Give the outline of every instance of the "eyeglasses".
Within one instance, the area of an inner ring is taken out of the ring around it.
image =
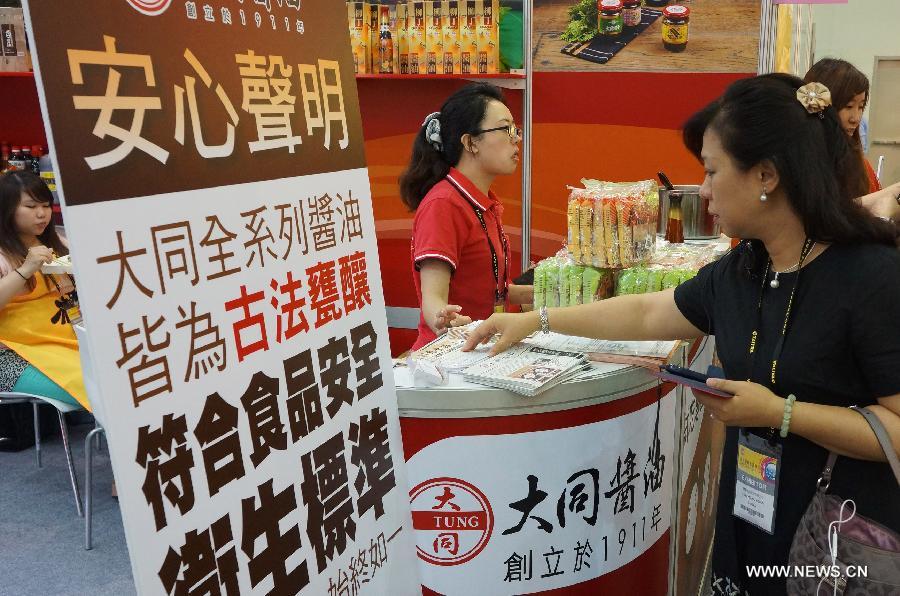
[[[479,129],[474,132],[474,134],[478,135],[490,132],[499,131],[506,131],[511,141],[523,138],[523,132],[522,128],[518,127],[514,124],[487,129]]]

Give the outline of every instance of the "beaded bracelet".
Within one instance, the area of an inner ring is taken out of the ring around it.
[[[783,439],[787,437],[791,419],[793,406],[797,398],[793,394],[789,394],[785,401],[783,419],[780,431],[780,435]]]

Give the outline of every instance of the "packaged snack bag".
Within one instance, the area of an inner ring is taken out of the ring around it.
[[[595,301],[595,295],[599,288],[601,279],[601,274],[599,270],[592,268],[585,268],[582,274],[582,297],[583,303],[590,303]]]
[[[580,227],[579,221],[580,201],[573,189],[570,195],[567,205],[567,229],[568,233],[567,240],[567,247],[576,262],[582,262],[581,256]]]
[[[650,269],[647,280],[647,286],[644,293],[656,292],[662,290],[662,284],[665,271],[661,269]]]
[[[682,275],[682,271],[678,270],[667,271],[663,276],[662,283],[662,289],[670,289],[678,286],[681,282]]]
[[[582,198],[579,203],[579,232],[580,256],[579,263],[587,264],[591,264],[592,256],[592,230],[591,226],[594,219],[594,209],[593,202],[586,198]]]
[[[684,269],[686,270],[682,270],[681,283],[693,278],[697,275],[698,271],[689,269]]]
[[[573,265],[568,264],[562,264],[559,269],[559,306],[563,307],[571,305],[569,301],[570,295],[569,288],[570,276]]]
[[[629,269],[625,269],[620,272],[615,293],[616,296],[629,295],[637,293],[635,290],[636,283],[639,273],[639,268],[631,268]]]
[[[545,295],[545,306],[550,307],[556,307],[560,306],[559,297],[559,269],[558,265],[548,265],[546,272]]]
[[[633,243],[633,231],[632,227],[633,219],[633,207],[627,199],[625,200],[619,200],[615,203],[617,214],[619,247],[619,258],[621,266],[625,267],[632,265],[635,259],[632,249]]]
[[[571,305],[583,304],[583,275],[586,267],[574,265],[570,267],[569,276],[569,298],[568,303]]]
[[[608,199],[602,202],[602,214],[604,233],[604,240],[606,252],[606,266],[611,267],[618,267],[620,263],[618,251],[618,225],[615,201]]]
[[[540,263],[535,267],[533,285],[533,303],[535,310],[546,305],[546,267]]]

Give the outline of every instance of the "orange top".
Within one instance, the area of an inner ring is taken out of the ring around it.
[[[68,324],[53,324],[51,319],[58,309],[55,303],[59,296],[55,288],[51,290],[52,285],[40,272],[35,274],[36,283],[34,291],[24,290],[0,310],[0,343],[11,349],[69,393],[86,409],[90,409],[83,381],[78,345],[73,328]],[[0,255],[0,276],[12,274],[12,267],[5,255]]]
[[[871,165],[867,159],[863,158],[863,162],[869,179],[869,193],[875,192],[881,190],[882,188],[874,170]]]

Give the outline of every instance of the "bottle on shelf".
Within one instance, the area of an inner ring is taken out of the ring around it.
[[[21,155],[22,165],[21,170],[26,171],[32,172],[34,168],[34,159],[31,153],[30,146],[26,145],[23,145]]]
[[[25,169],[25,164],[22,155],[21,148],[17,146],[13,146],[8,160],[7,167],[8,170],[21,170]]]
[[[49,154],[42,154],[39,159],[40,178],[46,183],[54,198],[54,204],[59,204],[57,189],[55,182],[55,175],[52,160]],[[40,148],[42,153],[43,152],[42,148]]]
[[[43,154],[43,147],[38,145],[32,145],[31,148],[32,161],[31,166],[32,171],[37,175],[40,175],[40,159]]]

